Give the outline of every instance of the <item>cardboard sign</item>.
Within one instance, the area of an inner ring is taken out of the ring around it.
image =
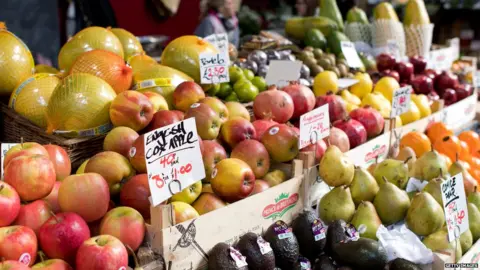
[[[0,179],[3,178],[4,171],[3,167],[4,161],[5,156],[8,151],[8,150],[17,145],[19,145],[16,143],[1,143],[0,148],[0,167],[1,175]]]
[[[189,119],[160,128],[145,134],[144,145],[147,170],[150,190],[152,197],[152,201],[153,207],[157,205],[201,179],[205,178],[205,172],[199,143],[199,139],[194,118],[187,118]]]
[[[463,177],[462,172],[441,183],[441,191],[444,210],[448,233],[449,240],[450,242],[460,237],[462,233],[469,229],[468,212],[467,208],[465,191],[464,190]]]
[[[412,89],[411,86],[406,86],[395,90],[395,91],[393,95],[392,102],[392,108],[391,112],[390,117],[393,118],[402,114],[408,111],[409,111],[410,107],[411,93]]]
[[[300,71],[303,63],[300,61],[278,60],[271,60],[269,66],[268,71],[266,75],[266,79],[267,85],[275,85],[280,88],[289,84],[290,81],[295,81],[299,80],[300,76]]]
[[[302,115],[300,118],[300,122],[299,127],[300,131],[299,146],[299,150],[322,139],[329,136],[330,129],[329,108],[328,103],[322,106]]]
[[[341,44],[341,49],[349,67],[354,68],[359,68],[363,66],[363,64],[361,60],[358,55],[357,50],[356,52],[355,46],[352,42],[342,41]]]
[[[200,70],[201,84],[213,84],[225,82],[229,82],[229,70],[228,72],[229,58],[225,54],[221,53],[201,53],[199,56]]]

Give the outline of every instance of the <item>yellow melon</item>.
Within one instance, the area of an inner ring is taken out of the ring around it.
[[[127,62],[129,58],[133,56],[142,52],[143,52],[143,48],[141,44],[137,38],[131,33],[121,28],[112,28],[111,31],[115,34],[122,44],[124,52],[124,58]]]

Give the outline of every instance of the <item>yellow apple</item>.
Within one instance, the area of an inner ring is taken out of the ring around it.
[[[188,204],[191,204],[199,197],[202,192],[202,183],[203,182],[199,181],[195,183],[182,190],[181,192],[175,194],[171,197],[171,201],[173,202],[178,201],[184,202]]]

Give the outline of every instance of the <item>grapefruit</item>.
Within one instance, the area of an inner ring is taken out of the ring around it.
[[[47,125],[45,114],[48,103],[54,90],[61,80],[56,75],[45,73],[37,73],[30,77],[19,85],[11,95],[9,103],[9,107],[28,119],[36,125],[45,129]]]
[[[10,95],[16,86],[33,74],[34,70],[34,61],[31,53],[27,46],[17,37],[12,33],[7,30],[4,23],[0,22],[0,89],[0,95]]]
[[[86,52],[79,56],[74,62],[70,70],[70,74],[77,73],[87,73],[98,77],[110,84],[117,94],[118,94],[129,89],[132,83],[132,69],[124,63],[123,58],[111,52],[103,50],[91,50],[93,51]]]
[[[95,76],[84,73],[75,73],[68,76],[54,89],[47,108],[47,133],[60,132],[70,132],[74,135],[78,135],[78,131],[83,131],[87,130],[94,134],[102,134],[108,132],[108,128],[110,123],[109,112],[109,108],[111,103],[116,96],[116,94],[112,87],[105,81]]]
[[[55,68],[48,65],[41,64],[37,64],[35,67],[35,73],[42,73],[57,74],[59,71]]]
[[[111,29],[110,29],[120,41],[123,47],[124,53],[124,60],[127,61],[131,57],[142,52],[143,52],[143,48],[141,44],[137,38],[131,33],[121,28],[113,28]]]
[[[134,55],[127,61],[128,65],[132,68],[134,74],[137,73],[141,72],[143,69],[148,68],[152,66],[157,64],[156,60],[142,52],[142,53]]]

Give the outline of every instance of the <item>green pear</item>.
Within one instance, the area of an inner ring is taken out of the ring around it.
[[[374,176],[378,184],[381,185],[383,182],[383,176],[390,182],[402,189],[405,189],[409,179],[408,174],[408,167],[407,162],[393,159],[386,159],[377,165],[374,172]]]
[[[373,201],[373,200],[379,189],[379,187],[375,179],[368,171],[368,170],[361,167],[355,167],[354,176],[352,182],[350,186],[350,192],[351,190],[353,200],[356,205],[360,204],[360,202],[365,201]]]
[[[351,224],[355,226],[360,233],[360,236],[372,239],[377,241],[376,233],[380,225],[382,224],[373,204],[368,201],[362,201],[359,205],[352,219]]]
[[[470,249],[473,244],[473,237],[471,232],[468,228],[468,230],[461,234],[460,237],[460,242],[462,250],[463,255],[464,254]]]
[[[475,243],[480,237],[480,210],[472,203],[468,203],[467,206],[468,211],[469,227],[472,234],[473,240]]]
[[[333,145],[330,145],[325,152],[320,162],[319,169],[319,174],[322,179],[330,186],[337,187],[343,185],[350,185],[353,179],[354,175],[354,165],[344,153],[342,153],[338,147]]]
[[[378,214],[384,225],[390,225],[395,223],[404,219],[407,212],[410,206],[410,200],[407,193],[403,190],[399,188],[395,185],[389,182],[384,179],[384,183],[381,185],[379,190],[375,198],[373,203]]]
[[[456,246],[454,242],[450,243],[448,240],[448,232],[446,228],[442,228],[424,238],[422,242],[425,246],[435,252],[437,251],[441,251],[450,249],[453,250],[455,249],[455,257],[457,261],[461,258],[462,254],[462,250],[460,241],[456,239]]]
[[[475,191],[468,195],[468,201],[469,203],[473,203],[476,207],[480,209],[480,192],[477,192],[477,189],[475,187]]]
[[[403,147],[399,152],[395,159],[398,160],[406,162],[410,170],[410,168],[412,168],[416,160],[416,155],[413,149],[407,146],[408,147]]]
[[[443,205],[443,202],[441,192],[441,184],[445,181],[441,178],[436,178],[432,180],[424,187],[425,188],[421,191],[427,192],[434,197],[435,200],[441,205]]]
[[[341,219],[347,222],[351,220],[355,211],[355,206],[350,192],[349,187],[344,185],[342,186],[336,187],[323,196],[319,204],[318,210],[320,219],[327,224],[335,220]]]
[[[412,199],[410,208],[408,210],[406,217],[406,223],[409,229],[416,234],[420,236],[426,236],[433,233],[441,228],[445,222],[443,207],[435,200],[433,196],[426,192],[419,192]]]
[[[414,164],[412,170],[412,176],[420,180],[424,180],[429,181],[435,178],[441,177],[441,173],[444,173],[448,171],[446,160],[436,151],[432,150],[423,154]]]

